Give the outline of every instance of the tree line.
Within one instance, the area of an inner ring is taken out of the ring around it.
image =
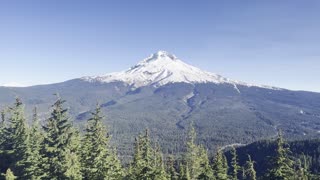
[[[16,99],[14,105],[1,112],[0,133],[0,163],[1,179],[11,180],[15,179],[46,180],[116,180],[120,179],[129,180],[226,180],[230,179],[234,180],[243,179],[247,180],[264,179],[282,180],[289,179],[305,180],[318,178],[309,172],[305,162],[292,157],[289,146],[282,137],[280,132],[277,138],[273,156],[269,158],[270,167],[263,176],[258,177],[255,168],[256,164],[248,154],[245,164],[240,167],[236,150],[233,146],[230,151],[231,157],[229,162],[222,149],[217,151],[214,158],[209,158],[207,149],[203,146],[196,143],[196,132],[192,125],[189,131],[186,152],[180,157],[169,155],[165,157],[162,153],[160,145],[151,142],[149,130],[147,130],[135,138],[133,158],[129,164],[124,167],[118,157],[116,148],[112,147],[109,142],[111,137],[108,133],[106,127],[103,123],[104,117],[98,104],[88,120],[85,128],[82,132],[74,127],[68,115],[68,109],[64,107],[65,101],[58,96],[52,107],[50,116],[41,123],[35,107],[33,114],[32,123],[28,124],[24,112],[24,106],[20,99]]]

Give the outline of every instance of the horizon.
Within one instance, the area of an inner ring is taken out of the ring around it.
[[[25,86],[56,83],[86,76],[91,76],[121,71],[129,68],[158,50],[164,50],[175,55],[186,63],[206,71],[218,74],[228,78],[252,84],[273,86],[293,90],[320,92],[320,85],[315,77],[320,77],[319,65],[320,52],[319,37],[320,27],[318,21],[320,14],[317,10],[320,6],[320,2],[316,1],[303,2],[299,1],[271,1],[258,3],[253,1],[243,2],[234,1],[230,3],[214,1],[190,2],[181,3],[168,1],[157,4],[142,0],[138,3],[124,1],[111,3],[100,1],[93,3],[82,1],[71,1],[43,2],[35,0],[31,2],[10,1],[2,3],[0,10],[0,20],[4,26],[0,30],[0,37],[3,42],[0,46],[0,55],[2,70],[0,78],[0,85],[5,85],[9,83],[21,84]]]

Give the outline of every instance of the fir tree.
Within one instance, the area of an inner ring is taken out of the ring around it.
[[[201,175],[201,179],[211,178],[213,173],[211,168],[209,166],[209,162],[206,150],[201,146],[199,146],[195,143],[196,137],[196,133],[194,128],[192,124],[189,133],[187,145],[187,151],[184,157],[186,164],[190,173],[190,178],[193,179],[199,179]]]
[[[236,149],[233,147],[232,147],[230,152],[231,152],[232,159],[231,160],[231,178],[232,180],[236,180],[238,179],[238,175],[240,168],[239,164],[238,166],[238,161]]]
[[[117,158],[116,154],[112,152],[109,148],[109,137],[107,133],[106,127],[102,123],[103,116],[101,114],[101,109],[98,105],[96,109],[92,114],[92,117],[88,121],[84,141],[83,139],[82,156],[81,154],[82,160],[82,171],[84,179],[92,180],[105,179],[117,179],[121,178],[123,174],[121,166],[119,161]]]
[[[137,139],[136,137],[135,146],[135,151],[133,163],[131,165],[131,174],[126,178],[129,179],[134,179],[149,180],[156,179],[163,180],[167,179],[167,175],[164,169],[163,165],[162,156],[160,152],[159,151],[161,150],[154,150],[151,145],[150,141],[149,132],[150,131],[146,130],[144,136],[140,135]]]
[[[209,163],[208,154],[207,155],[207,150],[206,150],[202,147],[199,148],[200,153],[200,157],[199,155],[200,161],[200,173],[197,178],[197,179],[206,180],[213,180],[214,178],[213,171]]]
[[[154,164],[153,162],[154,166],[153,168],[154,170],[154,178],[161,180],[166,180],[168,175],[167,174],[164,167],[163,158],[160,148],[160,145],[158,144],[157,143],[154,151]]]
[[[308,167],[305,155],[303,155],[302,158],[303,162],[302,163],[300,159],[297,159],[296,166],[296,170],[295,179],[300,180],[308,180],[310,177],[310,173],[308,171]]]
[[[170,155],[167,160],[167,168],[168,176],[170,180],[178,180],[179,178],[178,174],[175,167],[175,161],[173,156],[171,155]]]
[[[213,165],[213,170],[215,177],[215,179],[220,180],[227,180],[228,178],[227,172],[228,170],[226,163],[226,158],[223,153],[222,150],[218,150],[215,157]]]
[[[26,155],[27,153],[26,165],[24,173],[23,178],[28,179],[36,180],[41,179],[41,178],[43,174],[41,167],[42,160],[40,152],[41,148],[41,145],[43,141],[43,135],[40,129],[38,116],[37,114],[37,110],[35,107],[34,111],[32,125],[28,132],[29,136],[28,142],[27,145],[27,150]]]
[[[278,133],[278,137],[276,141],[276,146],[274,158],[270,159],[271,168],[268,171],[268,175],[267,173],[268,178],[276,180],[283,180],[292,179],[292,178],[295,174],[293,167],[293,160],[291,160],[290,155],[290,150],[287,144],[284,142],[281,131]]]
[[[180,173],[179,180],[191,180],[190,173],[187,162],[186,165],[180,164]]]
[[[248,180],[256,180],[256,172],[254,168],[254,161],[251,160],[251,156],[249,155],[248,154],[248,159],[243,169],[243,179]]]
[[[44,160],[42,166],[44,170],[43,179],[59,180],[68,179],[80,179],[82,178],[76,175],[80,175],[80,168],[77,156],[78,150],[78,145],[75,140],[78,133],[74,130],[67,114],[67,109],[63,108],[64,101],[58,96],[58,100],[54,103],[52,112],[51,117],[46,120],[45,126],[43,126],[44,134],[44,139],[43,143],[44,145],[41,152]]]
[[[8,120],[8,126],[4,127],[2,131],[4,139],[2,142],[1,146],[3,150],[4,155],[8,158],[9,162],[10,171],[12,170],[17,177],[22,178],[25,169],[27,156],[26,151],[27,153],[27,147],[28,137],[26,121],[24,114],[24,107],[20,99],[18,97],[13,107],[9,109],[11,115]]]

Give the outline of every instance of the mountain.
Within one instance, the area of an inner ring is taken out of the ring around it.
[[[136,88],[146,86],[153,86],[157,87],[165,85],[171,83],[186,83],[191,84],[208,83],[212,83],[221,84],[225,83],[234,85],[235,88],[238,92],[237,85],[254,86],[246,83],[241,82],[228,79],[217,74],[212,73],[204,71],[192,66],[185,63],[176,57],[176,56],[165,51],[158,51],[129,69],[125,71],[98,76],[93,76],[83,77],[82,79],[86,81],[93,82],[109,83],[110,82],[123,82],[127,84]],[[267,86],[261,86],[267,88]]]
[[[0,109],[13,103],[16,96],[21,97],[26,106],[28,115],[30,115],[32,107],[37,106],[42,119],[48,117],[49,109],[55,98],[53,94],[58,93],[67,101],[70,108],[70,114],[74,119],[76,124],[82,127],[94,107],[99,102],[106,117],[105,121],[108,126],[113,137],[113,142],[118,144],[120,152],[124,155],[129,154],[132,149],[133,137],[146,128],[150,129],[154,138],[161,144],[165,153],[177,153],[184,150],[184,144],[188,127],[193,121],[198,134],[198,141],[211,149],[234,143],[246,144],[258,140],[273,137],[278,129],[282,129],[286,137],[293,140],[320,137],[320,93],[293,91],[274,87],[253,85],[229,79],[213,73],[206,72],[185,63],[175,56],[163,51],[159,51],[125,71],[98,76],[84,77],[55,84],[26,87],[0,87]]]

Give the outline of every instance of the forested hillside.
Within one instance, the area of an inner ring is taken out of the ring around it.
[[[163,155],[160,145],[151,140],[149,129],[135,138],[135,142],[132,146],[134,150],[129,163],[124,165],[120,162],[116,147],[112,147],[109,142],[113,135],[108,133],[102,122],[104,117],[101,112],[101,108],[99,104],[87,120],[86,128],[81,132],[73,126],[68,115],[68,109],[64,108],[64,101],[58,96],[52,107],[51,114],[44,122],[40,122],[35,108],[31,126],[28,125],[24,113],[24,106],[18,98],[15,104],[1,113],[0,135],[0,170],[2,174],[1,179],[55,179],[59,180],[66,179],[85,179],[89,180],[110,179],[161,179],[175,179],[179,180],[198,179],[216,179],[220,180],[231,179],[317,179],[319,165],[319,140],[294,142],[287,144],[280,133],[275,141],[261,141],[245,147],[233,148],[229,151],[224,153],[223,149],[218,149],[213,157],[209,157],[206,147],[197,143],[195,130],[192,125],[187,136],[186,151],[181,155]]]
[[[305,173],[314,174],[320,174],[320,141],[318,138],[313,140],[293,141],[284,144],[284,147],[288,149],[288,156],[292,158],[294,166],[299,169],[302,167],[305,171]],[[272,168],[273,164],[271,162],[273,157],[277,156],[277,145],[278,147],[277,141],[271,140],[265,140],[250,144],[246,146],[240,147],[237,148],[237,152],[240,165],[245,165],[246,161],[249,154],[255,163],[255,169],[257,173],[257,176],[262,176],[268,172],[268,169]],[[232,151],[228,151],[224,154],[226,154],[228,160],[231,161],[232,157]]]

